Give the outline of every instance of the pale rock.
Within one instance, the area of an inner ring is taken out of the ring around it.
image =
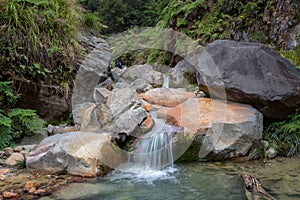
[[[149,90],[145,93],[140,94],[141,98],[145,101],[152,104],[170,107],[176,106],[191,98],[195,96],[194,93],[185,91],[184,89],[178,88],[179,89],[171,88],[157,88]]]
[[[274,148],[270,147],[266,152],[266,155],[268,159],[273,159],[277,156],[277,152]]]
[[[23,155],[19,153],[14,153],[12,154],[6,159],[5,164],[9,166],[13,166],[17,164],[19,162],[23,162],[25,159]]]
[[[70,174],[88,177],[93,177],[107,173],[109,168],[116,168],[118,164],[122,161],[121,157],[121,153],[116,146],[112,143],[110,134],[104,133],[78,132],[68,132],[70,133],[59,134],[51,136],[43,140],[28,156],[26,162],[27,169],[45,174],[56,174],[65,171]]]

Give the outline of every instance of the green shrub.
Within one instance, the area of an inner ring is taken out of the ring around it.
[[[272,147],[273,147],[283,156],[292,156],[300,153],[300,111],[298,110],[299,111],[294,114],[289,116],[287,120],[279,122],[275,122],[268,126],[266,130],[264,135],[264,139],[268,141]]]
[[[16,141],[20,139],[25,136],[30,136],[36,133],[44,133],[44,129],[45,121],[38,117],[34,110],[17,108],[9,108],[13,103],[20,95],[14,95],[10,86],[11,82],[0,82],[0,150],[11,145]]]
[[[300,47],[297,47],[297,48],[290,50],[281,50],[280,52],[281,56],[285,57],[287,59],[293,63],[293,65],[294,63],[299,70],[300,68]]]
[[[50,85],[60,85],[65,82],[68,85],[72,85],[72,80],[76,73],[75,62],[76,56],[80,55],[81,49],[80,45],[77,41],[77,34],[79,30],[89,30],[97,25],[96,20],[99,19],[84,10],[76,0],[0,0],[0,67],[5,70],[0,70],[0,81],[14,81],[25,82],[29,81],[38,82],[43,81]]]

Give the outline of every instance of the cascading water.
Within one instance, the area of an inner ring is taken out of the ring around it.
[[[172,175],[176,170],[173,165],[173,150],[172,148],[173,134],[179,128],[165,124],[163,119],[156,118],[155,113],[152,112],[151,115],[154,121],[154,125],[151,130],[143,135],[138,137],[134,145],[134,151],[130,155],[127,163],[119,167],[119,172],[115,173],[111,178],[113,180],[122,180],[126,179],[130,182],[142,182],[150,184],[157,180],[175,179],[176,178]]]
[[[169,75],[167,74],[163,74],[163,82],[164,80],[163,84],[163,88],[169,88]]]
[[[133,155],[131,158],[130,162],[141,168],[144,168],[144,170],[151,169],[158,170],[170,165],[173,168],[173,163],[172,142],[173,134],[176,130],[176,128],[172,126],[165,124],[164,120],[155,118],[153,113],[152,117],[155,123],[154,127],[148,132],[144,135],[138,138]]]

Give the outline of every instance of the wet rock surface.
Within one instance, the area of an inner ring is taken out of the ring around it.
[[[25,169],[21,169],[23,170],[13,168],[9,169],[1,168],[0,166],[0,178],[3,174],[4,177],[0,179],[0,199],[12,199],[16,200],[23,199],[29,200],[38,199],[44,196],[50,195],[54,191],[70,183],[86,181],[81,177],[65,175],[41,175],[37,173],[31,173]]]

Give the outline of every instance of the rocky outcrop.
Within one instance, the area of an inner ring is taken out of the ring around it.
[[[41,82],[37,83],[31,82],[22,82],[18,83],[19,93],[22,94],[17,106],[37,110],[38,115],[50,123],[62,121],[66,119],[74,107],[86,102],[93,100],[93,89],[98,84],[99,80],[108,78],[105,72],[109,64],[111,57],[110,49],[105,41],[99,38],[90,35],[88,36],[80,34],[78,36],[78,40],[90,51],[81,62],[77,77],[75,80],[75,84],[72,93],[72,101],[69,88],[67,88],[64,92],[59,85],[51,85]]]
[[[175,106],[171,107],[166,107],[150,104],[152,107],[157,109],[156,116],[159,118],[164,119],[166,123],[178,127],[180,131],[176,132],[174,136],[174,143],[173,147],[174,151],[174,156],[178,158],[184,153],[180,160],[196,160],[200,158],[204,158],[210,160],[221,160],[248,155],[251,148],[256,145],[258,141],[262,139],[263,122],[263,118],[261,113],[249,105],[236,103],[215,99],[190,97],[190,98]],[[162,93],[154,89],[152,93]],[[146,93],[151,94],[152,89]]]
[[[113,90],[108,102],[106,104],[112,120],[107,126],[103,127],[105,131],[109,131],[116,134],[119,133],[124,133],[129,134],[140,125],[147,116],[145,110],[141,106],[139,98],[136,93],[134,89],[126,87],[127,88],[115,89]]]
[[[69,174],[91,177],[102,175],[108,172],[110,168],[115,168],[121,161],[120,151],[116,151],[114,148],[114,144],[111,143],[111,136],[105,133],[97,134],[99,133],[83,132],[68,132],[70,133],[58,134],[44,139],[39,145],[35,147],[27,157],[26,161],[26,165],[29,170],[38,171],[38,172],[54,174],[65,172]]]
[[[126,72],[122,75],[122,79],[129,83],[131,88],[135,89],[138,93],[147,91],[148,90],[154,87],[161,87],[163,84],[163,75],[161,72],[155,71],[151,65],[144,64],[146,65],[136,65],[132,66],[126,70]]]
[[[220,40],[212,43],[207,46],[203,54],[199,58],[198,76],[197,76],[199,87],[208,94],[214,97],[225,98],[219,91],[226,91],[226,99],[231,101],[249,104],[263,113],[265,117],[274,118],[284,118],[293,111],[300,106],[300,71],[296,69],[294,65],[273,51],[268,47],[264,45],[252,43],[240,43],[232,41],[224,41]],[[214,73],[206,69],[215,69],[218,74]]]
[[[45,83],[41,82],[42,83],[21,82],[19,86],[17,86],[19,89],[19,93],[22,94],[20,99],[18,101],[17,106],[24,108],[32,109],[36,110],[38,115],[48,122],[55,122],[65,120],[69,114],[71,110],[71,103],[68,95],[61,91],[60,87],[54,85],[50,86]]]
[[[72,105],[74,121],[77,124],[81,124],[81,118],[80,113],[86,108],[86,104],[95,102],[93,97],[94,89],[98,84],[102,77],[104,80],[108,77],[106,73],[111,57],[111,51],[107,43],[102,39],[94,37],[89,38],[89,42],[94,45],[93,49],[86,57],[82,62],[78,71],[76,77],[74,84],[72,99]],[[74,113],[74,108],[76,110]]]
[[[151,65],[136,65],[129,68],[120,69],[116,68],[112,70],[113,80],[112,86],[108,88],[103,84],[105,81],[96,84],[96,79],[99,80],[99,76],[94,79],[95,86],[82,86],[86,84],[79,81],[84,79],[85,74],[77,73],[78,85],[77,90],[74,90],[75,94],[73,94],[73,117],[76,124],[80,125],[80,130],[87,132],[108,132],[116,136],[121,133],[125,133],[127,135],[131,134],[135,129],[142,125],[144,120],[148,119],[148,125],[144,124],[144,127],[151,128],[150,120],[145,110],[141,106],[140,98],[137,93],[149,90],[155,86],[161,86],[163,83],[163,78],[162,73],[155,71]],[[86,95],[90,96],[89,99],[80,97],[79,95]],[[93,91],[84,89],[84,87],[92,87]],[[93,71],[92,67],[87,69]],[[80,90],[84,90],[85,91],[77,92]],[[84,65],[83,70],[86,68]]]

